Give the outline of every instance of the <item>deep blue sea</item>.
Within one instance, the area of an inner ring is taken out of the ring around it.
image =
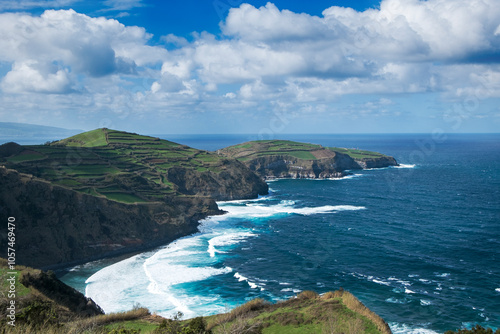
[[[397,168],[355,171],[343,179],[331,180],[281,180],[270,182],[270,194],[255,200],[220,202],[219,206],[226,211],[226,215],[211,217],[201,222],[200,233],[179,240],[166,246],[125,259],[108,259],[77,266],[63,276],[62,280],[86,293],[108,312],[127,310],[138,304],[167,317],[181,310],[185,318],[222,312],[256,297],[276,301],[288,298],[304,290],[314,290],[321,293],[342,288],[348,290],[389,323],[394,333],[437,333],[478,324],[495,328],[500,327],[500,134],[490,135],[413,135],[285,135],[280,137],[330,146],[373,150],[394,156],[401,165]],[[165,136],[161,137],[198,148],[213,150],[255,138],[244,136]]]

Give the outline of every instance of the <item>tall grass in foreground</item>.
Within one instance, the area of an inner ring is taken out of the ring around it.
[[[8,326],[4,327],[0,332],[2,334],[82,334],[86,333],[101,334],[110,332],[103,327],[106,325],[112,323],[139,319],[150,315],[148,308],[135,308],[132,310],[127,312],[106,314],[83,319],[78,319],[74,321],[65,323],[53,324],[45,323],[47,324],[16,323],[16,327]]]
[[[340,298],[345,306],[351,310],[355,312],[364,316],[373,322],[377,327],[381,333],[386,334],[390,334],[392,333],[387,323],[379,316],[369,309],[364,305],[352,294],[344,290],[338,290],[333,292],[328,292],[321,296],[322,299]]]

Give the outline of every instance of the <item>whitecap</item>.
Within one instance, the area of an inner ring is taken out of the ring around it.
[[[392,297],[388,298],[385,301],[389,303],[398,304],[403,304],[408,303],[404,300],[399,299]]]
[[[414,168],[417,166],[414,164],[400,164],[397,166],[391,166],[394,168]]]
[[[414,294],[417,293],[407,288],[405,288],[405,293],[408,294]]]
[[[420,302],[421,305],[423,306],[427,306],[432,304],[432,302],[428,300],[421,299]]]
[[[496,288],[495,291],[500,293],[500,288]]]
[[[216,216],[204,220],[206,224],[213,220],[218,221],[222,221],[231,218],[246,218],[250,219],[257,218],[265,218],[280,215],[296,214],[301,215],[305,215],[322,214],[343,211],[353,211],[367,209],[363,206],[343,205],[328,205],[316,207],[309,207],[297,208],[293,206],[297,203],[294,201],[281,201],[280,203],[273,205],[264,205],[260,203],[245,203],[245,205],[231,205],[226,202],[219,203],[219,207],[227,212],[227,213],[222,216]]]
[[[236,232],[234,233],[226,233],[216,236],[212,238],[208,241],[208,247],[207,251],[210,255],[210,257],[215,257],[215,253],[224,253],[226,252],[216,249],[216,247],[220,247],[233,245],[238,243],[244,240],[249,237],[255,236],[257,235],[250,232]]]
[[[437,277],[441,277],[443,278],[445,277],[449,277],[450,275],[450,273],[435,273],[436,278]]]
[[[390,286],[392,284],[389,282],[387,282],[375,279],[372,279],[372,282],[382,285]]]
[[[438,332],[429,329],[423,328],[414,328],[406,324],[393,323],[389,323],[390,328],[393,334],[438,334]]]

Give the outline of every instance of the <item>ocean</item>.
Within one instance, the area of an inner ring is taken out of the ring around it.
[[[495,328],[500,327],[500,134],[315,135],[284,135],[279,138],[332,146],[371,150],[394,156],[401,165],[396,167],[351,172],[346,178],[328,180],[286,179],[269,182],[270,194],[253,200],[219,202],[226,215],[210,217],[202,221],[198,233],[178,240],[163,247],[127,258],[106,259],[70,268],[60,279],[91,297],[107,312],[125,311],[139,304],[163,316],[170,316],[180,310],[186,318],[223,312],[259,296],[271,301],[287,299],[304,290],[314,290],[321,293],[342,288],[353,293],[367,306],[386,320],[394,333],[437,333],[478,324]],[[256,138],[248,136],[169,136],[160,137],[202,149],[213,150]]]

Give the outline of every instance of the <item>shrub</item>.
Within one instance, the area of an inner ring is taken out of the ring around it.
[[[450,330],[451,331],[446,331],[445,334],[500,334],[500,328],[493,332],[493,329],[489,328],[484,328],[478,324],[470,330],[466,329],[459,329],[459,330],[455,332]]]
[[[22,323],[28,324],[34,327],[38,328],[42,327],[46,325],[53,325],[58,324],[59,320],[58,315],[52,302],[41,300],[34,300],[21,310],[17,316],[17,320]]]
[[[299,299],[307,300],[311,300],[319,298],[319,294],[313,291],[303,291],[296,297]]]

